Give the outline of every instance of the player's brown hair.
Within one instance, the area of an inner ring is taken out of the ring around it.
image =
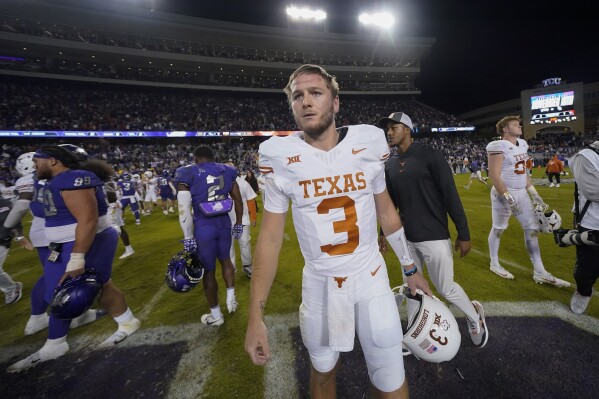
[[[293,81],[299,76],[305,74],[315,74],[319,75],[327,82],[327,86],[330,90],[333,98],[337,97],[339,93],[339,86],[335,76],[330,74],[323,68],[317,65],[311,64],[304,64],[298,68],[290,75],[289,80],[284,90],[285,94],[287,95],[288,101],[291,105],[291,85]]]
[[[498,134],[502,137],[503,135],[503,129],[507,126],[509,122],[516,120],[516,121],[521,122],[521,120],[520,116],[514,115],[509,115],[511,116],[506,116],[497,122],[496,126],[496,130]]]

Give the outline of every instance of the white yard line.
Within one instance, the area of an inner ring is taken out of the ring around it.
[[[139,320],[143,321],[147,319],[153,309],[162,297],[167,290],[167,286],[163,284],[147,304],[139,313],[137,317]]]

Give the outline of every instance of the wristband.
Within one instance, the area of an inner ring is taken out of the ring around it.
[[[516,202],[514,198],[509,191],[506,191],[503,195],[503,196],[507,201],[510,205]]]
[[[68,272],[80,269],[83,269],[85,265],[85,253],[71,253],[71,256],[69,262],[67,263],[65,272]]]
[[[414,263],[413,268],[413,269],[406,271],[404,268],[403,271],[404,276],[409,277],[413,275],[418,272],[418,269],[416,265]]]

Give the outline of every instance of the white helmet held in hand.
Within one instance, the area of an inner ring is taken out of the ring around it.
[[[35,172],[35,165],[33,159],[35,152],[28,152],[22,154],[17,158],[15,166],[16,171],[22,176],[26,176]]]
[[[542,233],[553,233],[553,231],[559,229],[561,225],[562,220],[560,215],[555,210],[547,211],[547,206],[543,206],[542,204],[535,204],[535,214],[537,218],[539,226],[539,231]]]
[[[149,170],[148,170],[144,172],[144,175],[148,178],[154,177],[153,176],[153,172]]]
[[[455,318],[447,306],[434,296],[428,296],[418,289],[415,295],[410,295],[406,284],[393,289],[399,306],[406,299],[412,302],[410,307],[417,307],[417,311],[408,316],[408,326],[403,337],[403,347],[420,360],[436,363],[452,360],[460,348],[461,335]]]

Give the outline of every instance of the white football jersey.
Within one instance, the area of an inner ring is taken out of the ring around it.
[[[529,167],[531,160],[528,154],[528,145],[524,139],[517,139],[517,144],[513,144],[507,140],[503,139],[491,142],[487,145],[486,150],[489,155],[500,154],[504,155],[501,172],[501,178],[508,189],[522,189],[526,188],[527,180],[527,167]]]
[[[304,142],[302,131],[286,137],[274,136],[259,146],[259,168],[267,181],[264,208],[270,212],[283,213],[288,210],[289,198],[292,204],[293,219],[301,250],[308,268],[327,276],[344,276],[353,275],[373,266],[378,260],[378,235],[374,195],[385,191],[384,164],[390,154],[384,133],[378,128],[368,125],[348,126],[345,138],[330,151],[322,151]]]
[[[248,226],[251,224],[247,202],[257,197],[256,193],[254,191],[248,182],[243,178],[238,176],[235,181],[238,185],[243,205],[243,209],[242,224]],[[234,205],[229,214],[232,224],[235,224],[236,218],[235,208]]]

